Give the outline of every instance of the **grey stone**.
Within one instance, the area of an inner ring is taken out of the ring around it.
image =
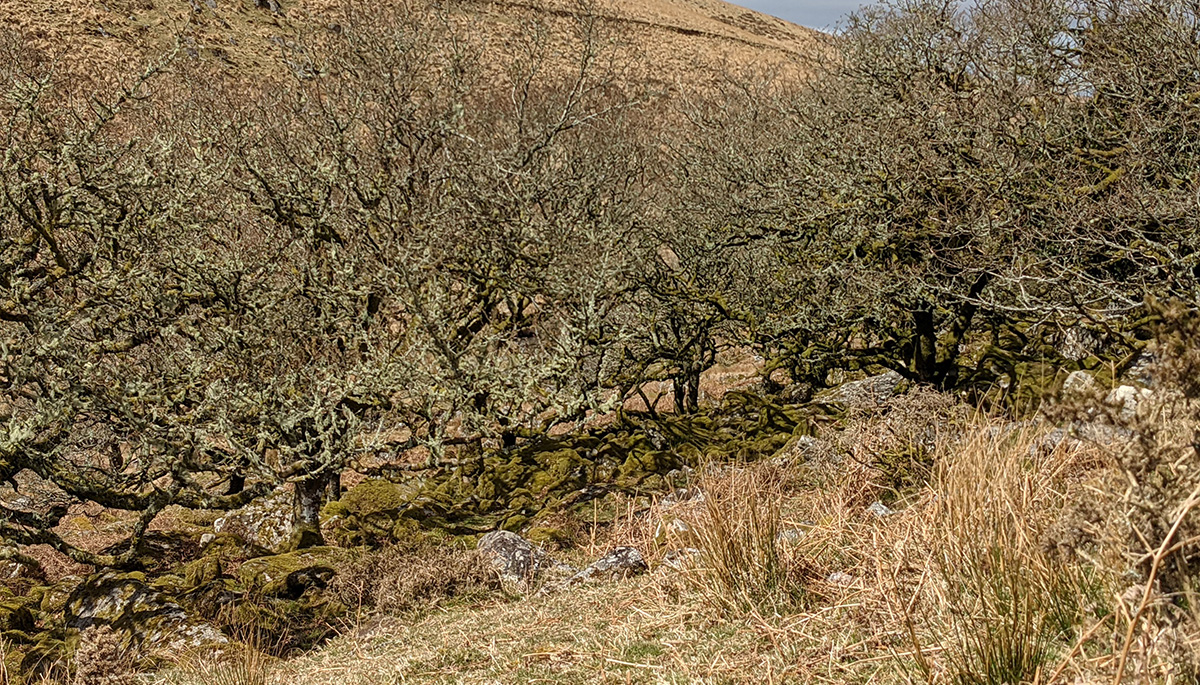
[[[280,491],[219,517],[213,524],[214,533],[235,535],[246,542],[278,554],[286,551],[291,539],[294,525],[293,496],[291,492]]]
[[[890,370],[884,373],[864,379],[843,384],[836,388],[823,394],[821,399],[827,403],[842,404],[852,408],[871,409],[877,407],[900,391],[904,378],[898,372]]]
[[[567,580],[565,585],[570,586],[607,580],[622,579],[641,574],[649,569],[640,551],[632,547],[623,546],[614,549]]]
[[[665,567],[678,571],[682,571],[696,564],[702,556],[702,552],[699,549],[688,547],[668,551],[663,558],[663,563]]]
[[[664,496],[659,502],[660,506],[666,510],[678,504],[687,502],[696,503],[700,503],[705,501],[705,494],[699,487],[686,487],[676,489]]]
[[[1019,433],[1024,429],[1030,426],[1030,423],[1025,421],[1017,422],[1009,421],[999,425],[993,425],[987,428],[988,437],[994,442],[1002,442]]]
[[[836,449],[833,444],[825,440],[811,436],[804,435],[794,438],[776,454],[774,461],[783,464],[800,463],[825,459],[833,459],[836,454]]]
[[[1116,426],[1105,423],[1088,421],[1090,422],[1077,422],[1071,426],[1072,435],[1083,441],[1089,442],[1107,448],[1114,448],[1129,441],[1134,435],[1130,429],[1120,426]]]
[[[851,575],[841,571],[837,571],[832,573],[826,578],[826,582],[834,585],[847,586],[853,584],[855,578]]]
[[[1075,451],[1084,444],[1076,437],[1070,434],[1068,430],[1061,428],[1055,428],[1031,444],[1029,450],[1029,455],[1032,459],[1049,455],[1061,446],[1067,451]]]
[[[678,539],[691,533],[693,528],[683,520],[677,518],[673,518],[669,520],[663,520],[658,523],[655,530],[653,538],[656,543],[660,545],[666,544],[673,539]]]
[[[1099,394],[1101,388],[1089,371],[1079,370],[1071,373],[1064,381],[1062,387],[1062,396],[1086,396]]]
[[[575,568],[551,558],[545,551],[516,534],[508,531],[499,530],[485,534],[478,543],[478,550],[483,559],[497,572],[502,583],[507,589],[525,592],[530,590],[542,581],[554,581],[568,578],[579,572]]]
[[[893,510],[880,501],[876,501],[867,507],[867,511],[877,517],[882,518],[894,515],[898,512]]]
[[[158,652],[169,654],[178,654],[188,650],[228,643],[228,638],[215,627],[190,615],[179,605],[146,585],[138,574],[122,574],[109,571],[92,576],[74,588],[62,609],[66,627],[81,630],[94,626],[107,626],[121,634],[142,653]]]
[[[776,535],[776,543],[783,544],[794,545],[801,541],[807,535],[808,531],[815,527],[815,523],[805,521],[801,523],[798,527],[789,528],[779,531]]]
[[[1124,373],[1123,377],[1153,389],[1158,386],[1158,380],[1155,373],[1158,360],[1153,352],[1142,350],[1134,359]]]
[[[1082,360],[1100,351],[1103,340],[1097,333],[1080,326],[1074,326],[1067,329],[1062,335],[1057,348],[1064,358],[1076,361]]]
[[[1105,404],[1118,410],[1118,419],[1128,422],[1136,418],[1139,404],[1152,396],[1152,391],[1145,389],[1140,389],[1127,385],[1122,385],[1110,391],[1104,400]]]

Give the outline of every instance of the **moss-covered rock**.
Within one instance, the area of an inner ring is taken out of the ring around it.
[[[311,588],[323,588],[354,555],[355,551],[334,547],[315,547],[289,553],[253,559],[242,564],[237,575],[247,590],[270,597],[298,598]]]
[[[564,547],[570,542],[571,536],[569,532],[561,528],[550,526],[533,526],[526,531],[525,536],[530,542],[536,545],[544,547]]]
[[[15,546],[0,546],[0,588],[7,588],[15,590],[19,593],[23,593],[33,586],[47,582],[42,568],[36,561],[22,554]]]
[[[177,566],[194,560],[202,555],[202,546],[199,536],[191,532],[163,530],[165,531],[148,531],[139,542],[133,561],[133,567],[152,575],[168,572]],[[127,549],[127,541],[124,540],[101,550],[102,554],[121,554]]]
[[[893,396],[907,391],[910,385],[898,372],[890,370],[881,374],[860,380],[845,383],[818,396],[818,401],[831,404],[839,404],[858,409],[867,410],[878,409],[887,400]]]
[[[8,633],[13,630],[28,634],[36,629],[36,617],[30,602],[27,598],[11,596],[0,599],[0,633]]]
[[[94,626],[107,626],[120,633],[127,645],[144,653],[178,654],[186,650],[227,643],[229,639],[213,626],[194,617],[163,593],[151,587],[142,573],[119,573],[108,571],[89,577],[72,591],[63,610],[65,626],[79,631]]]
[[[213,526],[214,533],[236,536],[250,545],[268,550],[274,553],[279,553],[287,550],[291,541],[294,525],[293,496],[290,491],[281,490],[264,498],[254,501],[215,520]]]
[[[476,535],[496,528],[515,532],[532,529],[534,536],[545,534],[544,542],[554,542],[555,532],[541,530],[544,511],[576,514],[580,504],[593,498],[580,495],[596,488],[643,494],[670,489],[673,475],[707,461],[750,461],[771,457],[797,435],[813,435],[815,422],[828,419],[825,406],[805,407],[782,405],[777,400],[748,393],[729,392],[720,406],[692,416],[663,416],[652,420],[628,415],[604,429],[541,439],[515,448],[496,450],[446,469],[431,469],[424,478],[397,483],[371,479],[347,491],[339,501],[327,504],[321,513],[327,540],[346,547],[385,542],[407,544],[447,535]]]
[[[209,583],[221,577],[223,572],[223,561],[220,555],[209,555],[180,567],[177,572],[182,580],[182,586],[189,589],[199,587]]]
[[[16,631],[5,633],[6,648],[2,657],[7,671],[8,681],[12,685],[29,685],[48,681],[45,677],[50,670],[61,663],[74,652],[78,643],[78,633],[74,631],[67,631],[59,627],[51,627],[27,634]]]
[[[218,533],[208,535],[202,548],[201,557],[216,557],[226,562],[239,562],[249,559],[274,554],[271,550],[254,544],[235,534]]]
[[[558,582],[575,574],[577,569],[552,558],[545,551],[516,534],[509,531],[493,531],[483,536],[479,541],[477,548],[481,557],[498,575],[502,584],[511,591],[526,592],[545,582]]]
[[[60,615],[64,610],[71,595],[84,579],[78,576],[65,576],[55,585],[34,589],[30,595],[40,597],[39,604],[40,612],[47,615]]]
[[[339,500],[328,503],[322,510],[322,518],[327,530],[327,537],[343,546],[354,546],[394,541],[405,535],[416,532],[418,527],[411,525],[412,519],[404,520],[414,501],[421,492],[423,481],[415,480],[404,483],[395,483],[380,479],[369,479],[346,491]]]

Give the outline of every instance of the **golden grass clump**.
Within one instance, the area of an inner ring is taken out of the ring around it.
[[[259,641],[250,633],[245,641],[236,642],[219,650],[190,655],[180,660],[176,668],[168,673],[164,685],[267,685],[275,660],[260,648]]]
[[[700,553],[697,566],[687,572],[695,587],[710,603],[728,615],[788,614],[802,606],[804,598],[804,569],[798,558],[788,553],[780,543],[782,490],[779,473],[772,466],[752,465],[746,467],[718,470],[700,480],[704,499],[691,525],[691,542]]]
[[[419,549],[408,549],[401,547],[386,547],[369,552],[340,570],[331,587],[338,599],[361,617],[366,610],[393,615],[429,609],[449,599],[480,599],[499,590],[498,577],[480,558],[477,552],[443,547],[427,546]]]
[[[1039,460],[1031,457],[1032,434],[1027,430],[1000,431],[983,429],[973,431],[940,461],[931,509],[929,566],[933,571],[926,603],[946,654],[944,667],[951,682],[968,685],[1030,682],[1046,670],[1059,647],[1069,641],[1093,593],[1079,567],[1060,564],[1050,557],[1042,542],[1043,533],[1065,502],[1061,488],[1065,474],[1060,452]],[[917,666],[929,670],[928,662],[921,658]]]

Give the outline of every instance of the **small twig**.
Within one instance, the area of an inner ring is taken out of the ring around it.
[[[1082,635],[1065,658],[1046,681],[1046,685],[1051,685],[1062,673],[1072,661],[1082,648],[1085,643],[1094,635],[1096,631],[1106,623],[1112,614],[1108,614],[1102,618]]]

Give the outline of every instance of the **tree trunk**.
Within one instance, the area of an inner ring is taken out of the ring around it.
[[[226,492],[227,497],[241,493],[244,489],[245,485],[245,475],[240,471],[234,471],[230,476],[229,486]]]
[[[340,499],[342,491],[341,486],[340,472],[336,471],[331,471],[328,476],[325,502],[336,501]]]
[[[957,361],[966,335],[978,310],[978,299],[993,277],[986,271],[978,276],[969,290],[965,301],[961,304],[955,317],[950,323],[949,329],[939,342],[938,363],[938,386],[943,390],[952,388],[958,383],[959,369]]]
[[[295,483],[294,502],[294,526],[290,548],[294,550],[323,545],[324,541],[320,529],[319,513],[323,502],[323,495],[328,485],[329,479],[323,475],[315,475]]]
[[[689,379],[688,390],[687,405],[688,413],[696,413],[699,409],[699,397],[700,375],[700,370],[696,369]]]
[[[937,383],[937,339],[932,308],[921,308],[913,311],[914,328],[915,338],[913,342],[913,371],[920,381],[928,383]]]

